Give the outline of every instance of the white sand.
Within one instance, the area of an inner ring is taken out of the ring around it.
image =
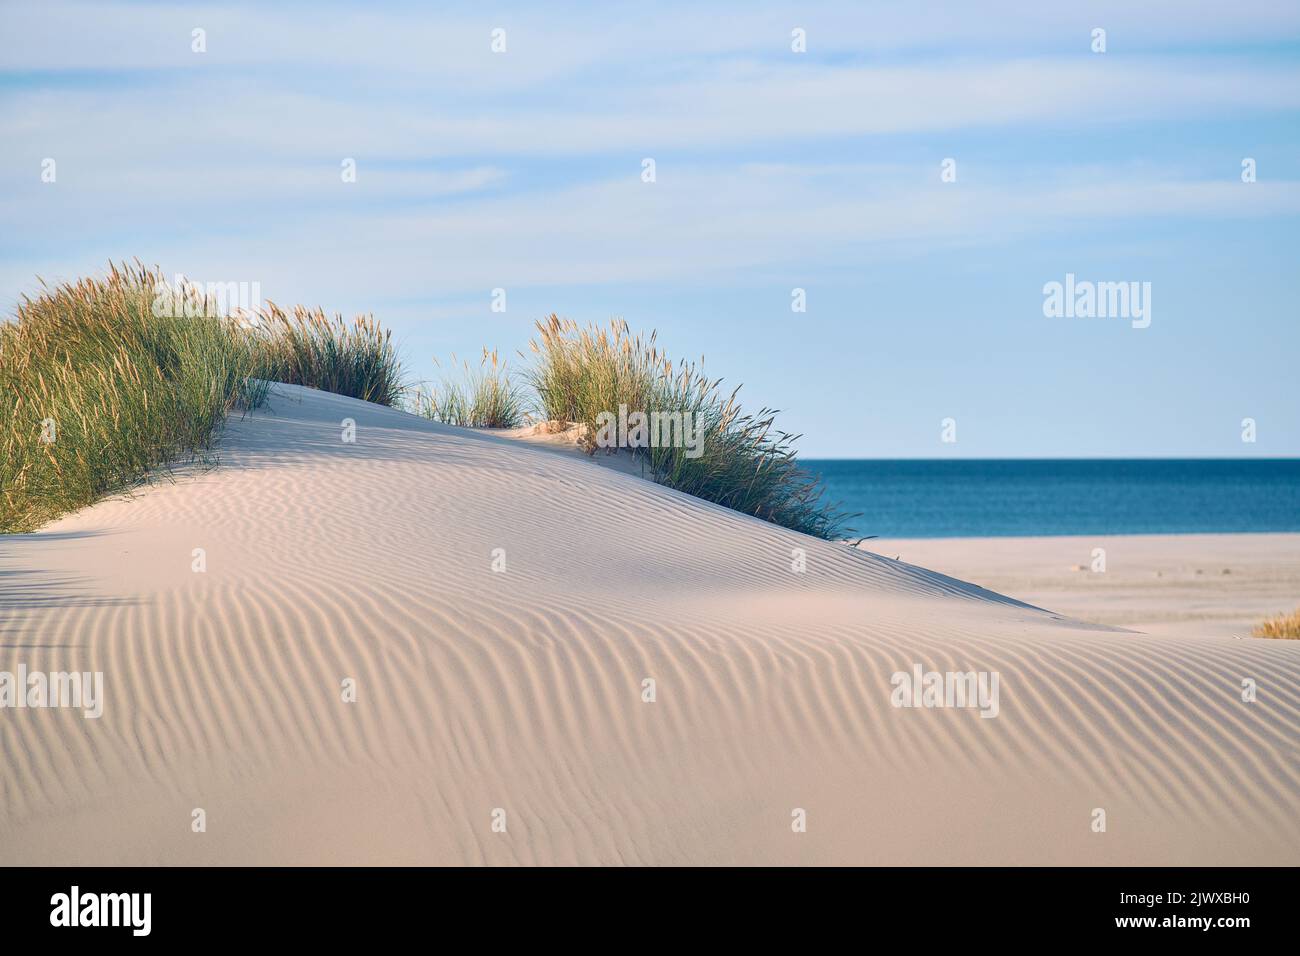
[[[862,543],[863,549],[921,565],[1080,619],[1154,634],[1248,638],[1254,625],[1266,617],[1300,608],[1300,534],[1201,534],[1074,537],[877,540]]]
[[[104,671],[104,716],[92,721],[68,710],[0,710],[0,863],[979,863],[1300,863],[1300,644],[1140,635],[1069,621],[928,571],[795,534],[542,447],[432,424],[392,411],[302,389],[278,387],[273,412],[232,423],[220,446],[221,468],[99,504],[33,535],[0,539],[0,669]],[[893,708],[889,675],[914,667],[998,672],[1000,714],[987,720],[971,709]],[[342,418],[357,420],[357,443],[340,442]],[[807,549],[807,573],[791,572],[793,548]],[[206,549],[207,573],[192,572],[192,548]],[[1258,681],[1258,700],[1241,701],[1242,678]],[[343,679],[357,680],[358,702],[341,701]],[[192,809],[206,811],[207,832],[191,832]],[[1107,811],[1106,833],[1091,831],[1094,807]],[[642,679],[656,680],[657,701],[642,702]],[[505,549],[507,572],[490,570],[494,548]],[[794,809],[807,811],[807,833],[792,832]],[[505,810],[506,833],[493,832],[493,808]]]

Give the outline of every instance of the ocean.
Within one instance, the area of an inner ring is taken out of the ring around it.
[[[825,479],[826,499],[840,504],[843,511],[862,513],[846,522],[847,535],[911,538],[1300,531],[1300,459],[979,460],[801,460],[801,466]]]

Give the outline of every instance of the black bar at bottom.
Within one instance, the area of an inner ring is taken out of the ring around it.
[[[505,934],[534,943],[555,940],[667,945],[695,925],[709,936],[764,938],[773,933],[847,931],[864,942],[900,934],[919,943],[1119,939],[1184,942],[1196,937],[1224,945],[1294,937],[1297,929],[1294,870],[1269,868],[999,869],[655,869],[621,870],[557,869],[543,873],[520,869],[256,869],[0,868],[0,929],[7,944],[27,938],[46,943],[103,941],[185,943],[280,939],[301,943],[388,939],[433,932],[451,946],[458,928],[483,932],[483,942],[499,943]]]

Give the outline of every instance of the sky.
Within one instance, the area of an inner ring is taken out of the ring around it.
[[[803,457],[1268,457],[1300,455],[1300,247],[1300,5],[1291,0],[954,3],[246,4],[4,2],[0,3],[0,295],[5,314],[47,282],[102,272],[110,261],[137,258],[200,282],[254,282],[264,298],[374,316],[393,329],[413,378],[434,377],[434,360],[493,348],[521,363],[536,320],[552,312],[585,323],[621,317],[740,391],[745,406],[776,408]],[[1148,326],[1120,317],[1045,316],[1044,286],[1075,281],[1136,283],[1149,291]],[[1243,442],[1243,419],[1253,419],[1255,442]]]

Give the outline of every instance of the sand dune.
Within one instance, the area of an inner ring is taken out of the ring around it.
[[[443,426],[337,396],[278,385],[271,410],[231,422],[218,448],[220,465],[98,504],[36,533],[0,539],[0,669],[103,671],[103,717],[62,709],[0,709],[0,864],[390,863],[588,864],[821,863],[1300,863],[1300,648],[1295,643],[1154,637],[1075,622],[918,567],[801,536],[544,447]],[[893,707],[891,674],[923,670],[996,672],[1001,694],[996,718],[969,708]],[[356,419],[356,443],[341,442],[342,419]],[[1242,679],[1257,682],[1257,700],[1242,702]],[[794,549],[806,549],[806,572],[793,572]],[[193,809],[205,811],[206,832],[192,832]],[[1105,809],[1106,832],[1093,832],[1094,809]],[[343,701],[344,680],[355,680],[356,702]],[[207,571],[192,570],[201,547]]]

